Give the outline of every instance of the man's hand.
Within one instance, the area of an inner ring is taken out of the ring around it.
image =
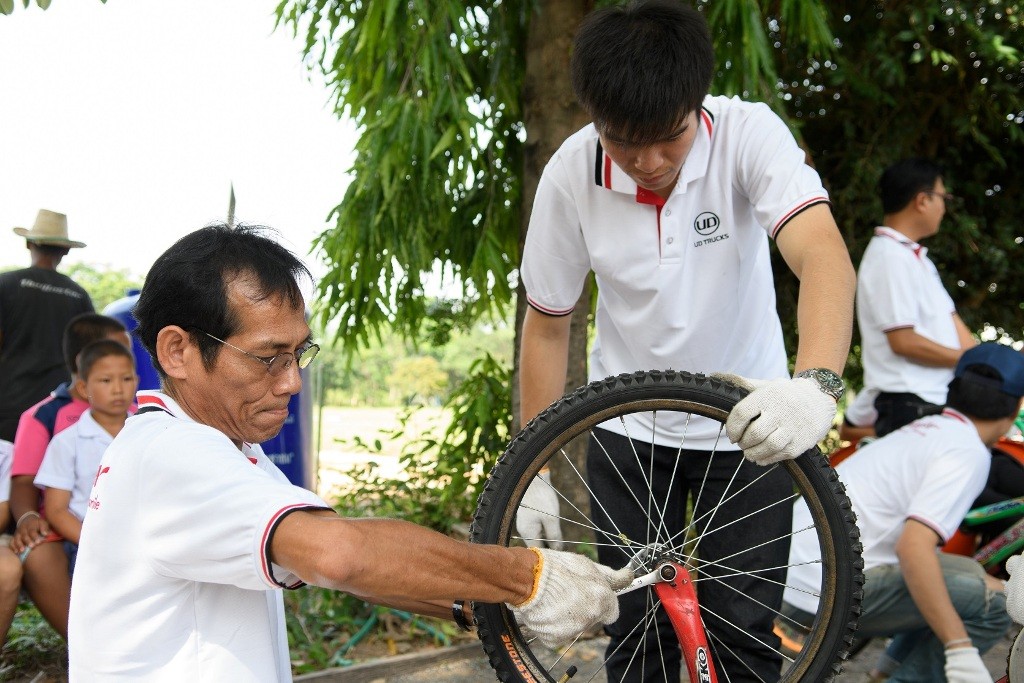
[[[945,675],[948,683],[994,683],[976,647],[945,648]]]
[[[526,491],[518,509],[516,519],[516,530],[529,547],[549,547],[559,550],[563,547],[559,516],[559,504],[558,497],[550,482],[550,472],[544,471],[535,477]]]
[[[795,458],[814,446],[825,437],[832,424],[836,411],[836,402],[832,397],[822,392],[814,381],[808,378],[761,380],[748,379],[736,375],[715,373],[713,377],[732,383],[751,392],[732,409],[726,422],[726,432],[730,440],[742,448],[746,458],[760,465],[769,465],[783,460]]]
[[[618,620],[619,610],[618,601],[615,591],[626,587],[633,580],[633,571],[627,566],[617,570],[593,562],[584,556],[568,552],[534,549],[538,557],[539,567],[532,594],[522,604],[509,606],[521,625],[548,647],[556,649],[568,644],[575,638],[598,623],[607,624]]]
[[[1019,624],[1024,624],[1024,566],[1021,566],[1021,555],[1013,555],[1005,563],[1006,571],[1010,574],[1004,591],[1006,596],[1006,609],[1013,621]]]

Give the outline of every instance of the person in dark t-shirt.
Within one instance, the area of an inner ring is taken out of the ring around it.
[[[31,230],[15,226],[14,232],[26,239],[26,245],[31,255],[31,267],[0,274],[0,441],[13,442],[21,413],[45,397],[55,387],[69,378],[62,350],[63,331],[69,321],[78,314],[95,310],[87,292],[70,278],[57,272],[57,267],[70,249],[84,247],[84,243],[68,239],[66,215],[41,209]]]

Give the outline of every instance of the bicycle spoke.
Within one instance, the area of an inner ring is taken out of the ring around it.
[[[721,507],[739,496],[761,481],[775,470],[777,466],[776,464],[766,468],[760,475],[726,497],[719,500],[717,504],[713,506],[710,512],[705,513],[699,517],[695,517],[691,521],[688,529],[704,521],[710,514],[711,518],[718,510]],[[724,493],[728,493],[736,476],[743,464],[741,460],[733,474],[732,478],[726,487]],[[697,501],[694,502],[694,510],[696,514]],[[704,527],[710,526],[710,518]],[[788,499],[796,497],[796,493]]]
[[[725,650],[731,654],[734,660],[739,661],[749,673],[757,677],[762,683],[766,683],[762,677],[756,672],[740,657],[719,638],[708,631],[709,638],[715,643],[712,646],[716,653],[716,661],[721,661],[721,657],[717,656],[717,651],[719,647]],[[727,683],[731,680],[727,671],[723,670],[724,675]]]
[[[604,445],[598,437],[597,434],[592,432],[591,435],[601,450],[605,458],[615,471],[625,491],[628,491],[630,497],[637,505],[638,509],[642,512],[645,510],[644,506],[629,486],[618,465],[608,452]],[[611,516],[598,498],[598,504],[606,516],[616,528],[618,528]],[[592,498],[595,498],[592,491],[588,488]]]
[[[544,479],[539,480],[554,491],[558,497],[562,500],[589,524],[560,515],[556,516],[560,522],[566,522],[579,526],[606,537],[611,540],[617,540],[621,543],[608,545],[618,545],[630,548],[635,543],[619,530],[602,505],[602,508],[616,530],[614,535],[605,530],[600,528],[566,496],[558,489]],[[597,500],[586,481],[564,449],[559,450],[566,462],[589,493],[591,500]],[[522,507],[546,516],[553,516],[548,512],[520,503]],[[541,541],[550,545],[553,539],[529,539]]]
[[[587,681],[592,681],[604,671],[604,667],[612,656],[616,655],[625,645],[634,634],[642,627],[646,628],[659,605],[656,602],[654,606],[648,610],[642,619],[638,621],[622,640],[618,646],[610,652],[606,652],[606,655],[601,664],[601,668],[594,673]],[[637,654],[639,646],[634,651],[627,665],[627,671]]]
[[[769,651],[774,653],[784,658],[786,657],[782,652],[747,631],[743,628],[722,617],[713,610],[706,606],[702,606],[702,613],[707,613],[716,618],[719,623],[730,627],[738,633]],[[737,657],[738,661],[743,661],[743,657]],[[735,656],[731,649],[727,648]]]
[[[725,582],[717,582],[744,597],[749,601],[755,603],[766,610],[771,612],[777,616],[784,616],[780,611],[769,606],[750,595]],[[792,658],[766,644],[765,644],[768,648],[781,655],[783,659],[791,663],[795,660]]]
[[[661,625],[657,618],[656,613],[659,601],[657,600],[653,591],[648,591],[647,598],[648,604],[653,604],[650,612],[652,615],[651,619],[654,627],[654,637],[658,652],[660,661],[664,663],[665,659],[662,645],[661,632]],[[664,682],[668,683],[668,674],[663,665],[662,670]],[[645,641],[650,634],[650,628],[644,634]],[[646,664],[646,659],[642,664]],[[646,651],[646,643],[644,648]]]
[[[766,511],[773,507],[790,501],[798,497],[797,493],[793,495],[775,502],[753,511],[741,517],[709,530],[705,531],[699,538],[707,538],[732,525],[740,522],[748,518]],[[673,544],[676,539],[693,527],[692,522],[687,528],[671,537],[668,542],[669,545]],[[765,542],[755,547],[759,547],[794,535],[790,533]],[[746,552],[754,548],[747,548],[739,553]],[[689,554],[696,554],[695,550]]]
[[[717,449],[713,449],[708,460],[708,465],[705,471],[701,486],[694,500],[693,505],[694,515],[699,508],[700,501],[704,492],[708,473],[717,453]],[[696,554],[704,534],[703,532],[696,528],[694,522],[691,521],[689,527],[697,531],[697,537],[691,553]],[[705,530],[710,527],[715,515],[724,501],[720,500],[718,504],[713,506],[708,520],[705,526]],[[742,464],[742,460],[733,472],[724,490],[726,493],[730,490]],[[720,427],[719,434],[719,438],[721,437],[722,427]]]
[[[654,454],[653,441],[653,433],[650,449],[650,469],[646,479],[648,499],[645,514],[648,522],[652,521],[651,506],[657,507],[657,503],[654,499],[653,486],[652,478]],[[630,434],[624,419],[620,418],[625,434],[628,439],[636,463],[640,471],[643,472],[643,466],[641,462],[640,457],[636,450],[636,442]],[[646,541],[647,545],[660,541],[656,533],[656,537],[653,541],[650,537],[650,532],[653,526],[647,525],[648,535]],[[665,517],[663,511],[659,511],[662,519]]]

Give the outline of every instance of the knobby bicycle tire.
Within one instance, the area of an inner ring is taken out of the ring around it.
[[[531,421],[516,437],[490,473],[476,511],[471,530],[471,541],[507,545],[524,545],[515,528],[516,512],[525,491],[543,465],[562,455],[565,444],[612,418],[643,412],[672,411],[709,418],[723,424],[731,408],[746,395],[746,391],[724,381],[702,375],[671,371],[650,371],[622,375],[591,383],[558,401]],[[837,475],[816,447],[798,458],[775,465],[789,474],[794,488],[808,503],[820,545],[823,578],[818,611],[798,653],[789,657],[780,681],[832,681],[852,644],[863,591],[861,545],[850,501]],[[572,658],[568,652],[555,654],[532,642],[520,629],[512,612],[503,605],[476,604],[474,612],[481,641],[500,682],[563,681]],[[573,681],[593,679],[598,674],[585,673]],[[719,671],[719,681],[736,679],[724,677]]]

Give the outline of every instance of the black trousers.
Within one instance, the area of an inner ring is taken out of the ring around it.
[[[922,417],[942,412],[943,406],[931,403],[913,393],[900,393],[880,392],[876,398],[874,404],[878,414],[875,424],[876,435],[880,437]]]
[[[646,513],[650,494],[649,481],[653,481],[653,500],[666,509],[662,537],[667,534],[681,541],[686,518],[688,494],[695,500],[694,518],[705,520],[697,526],[704,534],[696,551],[700,559],[698,591],[702,617],[711,635],[710,643],[716,662],[720,662],[719,680],[726,680],[720,670],[728,671],[730,683],[779,680],[782,659],[755,639],[778,649],[779,640],[773,633],[773,620],[781,606],[793,506],[788,502],[763,510],[767,502],[784,499],[792,495],[792,479],[778,468],[711,513],[717,503],[766,473],[764,468],[744,460],[741,452],[715,453],[713,460],[709,452],[654,446],[653,474],[649,473],[651,445],[596,428],[588,446],[587,469],[589,484],[600,505],[592,500],[592,520],[610,535],[597,539],[600,562],[618,568],[631,557],[610,539],[625,535],[637,544],[655,540],[661,512]],[[679,681],[681,668],[678,641],[666,614],[659,608],[656,627],[636,628],[646,615],[648,591],[639,590],[620,598],[620,619],[605,628],[612,641],[607,649],[609,681],[638,682]],[[736,571],[779,568],[749,576]],[[728,570],[711,564],[721,558]],[[631,662],[637,648],[641,653]],[[672,481],[678,455],[679,463]]]

